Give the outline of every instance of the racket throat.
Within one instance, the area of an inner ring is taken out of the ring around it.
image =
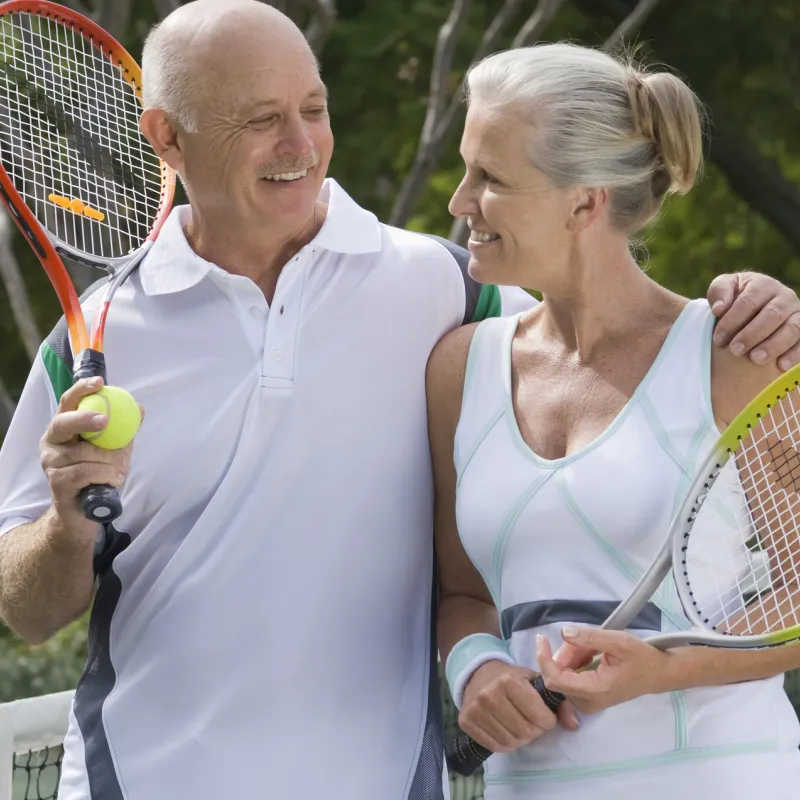
[[[104,353],[90,348],[86,348],[78,353],[75,357],[73,372],[73,377],[75,381],[86,378],[97,377],[102,377],[106,382],[106,367]]]

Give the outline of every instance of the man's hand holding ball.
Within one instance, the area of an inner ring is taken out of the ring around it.
[[[62,395],[58,409],[40,443],[41,464],[49,483],[53,502],[53,511],[69,529],[95,539],[98,525],[83,516],[78,496],[82,489],[93,484],[121,487],[128,474],[134,437],[143,419],[143,411],[128,392],[117,387],[105,387],[101,378],[79,380]]]

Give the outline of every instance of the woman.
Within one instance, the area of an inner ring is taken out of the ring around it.
[[[601,632],[595,627],[628,592],[654,555],[696,464],[716,437],[752,397],[780,373],[774,365],[757,366],[711,345],[714,319],[706,301],[688,301],[648,279],[631,256],[630,240],[655,218],[667,194],[688,192],[701,166],[701,122],[697,99],[686,85],[668,73],[646,74],[599,51],[559,43],[498,54],[477,65],[468,76],[469,107],[461,148],[467,172],[451,202],[451,212],[470,222],[471,274],[480,281],[539,289],[545,300],[529,313],[455,330],[441,341],[431,357],[428,373],[429,416],[436,487],[436,538],[441,580],[440,647],[464,730],[495,753],[486,770],[487,798],[673,799],[683,784],[690,798],[800,797],[800,726],[782,687],[782,672],[800,665],[800,647],[748,653],[686,647],[662,653],[643,641],[646,635],[687,625],[675,595],[667,584],[629,632]],[[569,700],[553,716],[527,681],[536,670]],[[606,653],[603,666],[593,674],[572,670],[594,651]]]

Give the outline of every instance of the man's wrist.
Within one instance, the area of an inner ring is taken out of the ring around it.
[[[99,531],[99,524],[85,518],[77,507],[73,510],[63,508],[53,504],[41,519],[48,545],[52,549],[73,552],[94,547]]]

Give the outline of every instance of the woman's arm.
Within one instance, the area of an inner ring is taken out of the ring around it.
[[[467,356],[475,325],[458,328],[443,338],[432,353],[427,368],[426,383],[429,433],[435,492],[434,517],[434,533],[437,558],[439,585],[438,639],[441,658],[445,662],[454,645],[467,636],[480,631],[499,636],[498,616],[491,597],[480,575],[463,548],[458,533],[455,513],[456,475],[453,457],[455,433],[460,414]]]
[[[441,659],[446,662],[453,649],[468,636],[481,633],[499,637],[498,613],[479,573],[464,550],[459,537],[455,515],[456,475],[453,459],[455,433],[460,414],[467,357],[475,326],[465,326],[445,336],[435,349],[429,361],[426,378],[429,434],[435,487],[434,530],[439,582],[438,636]],[[490,659],[471,674],[465,688],[459,718],[460,727],[481,744],[495,752],[510,752],[528,743],[556,725],[556,717],[547,708],[529,682],[531,670]],[[558,718],[569,728],[578,724],[572,708],[566,703]]]
[[[592,714],[647,694],[656,694],[704,686],[722,685],[770,677],[800,666],[800,644],[759,651],[738,651],[706,647],[684,647],[661,651],[631,633],[578,626],[565,626],[562,630],[564,645],[554,659],[549,641],[540,636],[537,647],[537,657],[545,683],[550,690],[564,693],[581,712]],[[584,663],[596,653],[602,654],[598,668],[576,673],[570,666]]]

